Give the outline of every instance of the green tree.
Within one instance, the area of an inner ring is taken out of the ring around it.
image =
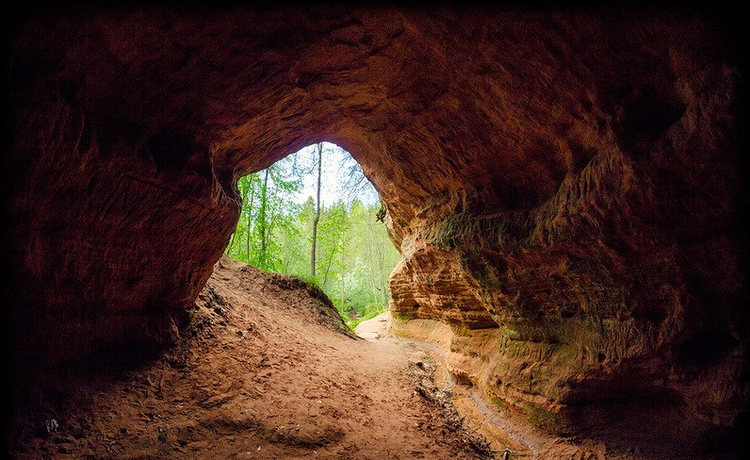
[[[317,172],[316,189],[315,212],[312,228],[311,257],[310,267],[311,265],[311,275],[314,279],[316,275],[316,259],[317,237],[318,224],[319,224],[321,212],[321,193],[322,179],[323,157],[322,158],[323,148],[322,143],[318,143],[316,146],[317,154]]]
[[[299,206],[288,198],[299,191],[301,187],[301,181],[293,166],[293,157],[280,161],[265,170],[241,178],[238,182],[238,191],[243,200],[243,206],[237,228],[227,251],[227,255],[267,270],[277,270],[281,263],[279,242],[273,238],[273,234],[278,225],[289,226],[294,219]],[[244,253],[236,246],[236,241],[244,237]]]
[[[400,258],[398,251],[393,247],[383,223],[377,217],[381,206],[375,190],[366,178],[358,164],[341,148],[332,144],[320,143],[309,149],[281,160],[267,169],[241,178],[237,184],[238,192],[243,202],[240,219],[226,251],[229,256],[268,270],[300,276],[309,279],[322,287],[345,317],[356,319],[371,317],[387,308],[390,298],[387,287],[388,276]],[[327,205],[323,202],[321,190],[325,171],[324,158],[338,167],[338,200]],[[305,176],[315,174],[314,192],[303,201],[298,198]]]

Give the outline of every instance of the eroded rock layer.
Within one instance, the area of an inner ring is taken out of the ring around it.
[[[311,143],[328,139],[346,148],[359,161],[386,203],[391,234],[404,258],[391,277],[394,316],[443,321],[454,329],[453,351],[466,356],[463,372],[496,396],[531,413],[550,414],[550,430],[606,420],[606,410],[586,409],[626,398],[654,398],[706,426],[729,426],[746,409],[748,393],[744,363],[747,341],[740,217],[739,66],[731,41],[714,19],[687,12],[535,12],[464,9],[341,9],[319,8],[286,10],[172,10],[164,9],[39,11],[20,26],[12,44],[10,70],[14,144],[9,166],[14,186],[10,201],[13,331],[20,362],[55,363],[122,343],[168,343],[176,338],[184,309],[195,299],[227,243],[240,211],[235,180]]]

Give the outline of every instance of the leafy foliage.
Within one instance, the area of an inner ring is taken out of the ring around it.
[[[306,175],[311,175],[316,169],[316,155],[293,154],[267,169],[241,178],[236,185],[244,203],[237,228],[226,250],[227,255],[265,270],[298,276],[322,288],[340,312],[350,323],[375,316],[387,308],[390,297],[386,280],[400,257],[387,235],[386,227],[378,217],[384,206],[376,199],[377,193],[364,175],[360,167],[342,148],[323,143],[329,146],[321,157],[323,169],[327,167],[326,162],[336,162],[338,167],[336,200],[329,204],[321,203],[321,214],[317,229],[315,276],[311,276],[311,252],[313,225],[316,212],[315,198],[312,194],[300,202]]]

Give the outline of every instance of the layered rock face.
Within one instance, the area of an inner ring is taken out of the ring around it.
[[[322,140],[335,141],[353,154],[387,203],[390,232],[404,259],[391,276],[394,315],[404,321],[438,320],[453,327],[453,367],[493,395],[563,431],[608,422],[618,401],[657,400],[701,428],[731,425],[747,406],[745,282],[742,273],[745,239],[740,224],[739,65],[730,39],[713,19],[683,12],[554,13],[493,10],[423,10],[313,8],[289,10],[135,10],[40,12],[21,25],[12,44],[10,68],[13,133],[11,217],[13,339],[21,362],[56,363],[115,345],[168,343],[176,337],[184,309],[197,295],[228,242],[240,210],[235,179],[265,167],[301,147]]]

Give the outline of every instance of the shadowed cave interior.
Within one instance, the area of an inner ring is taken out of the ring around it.
[[[11,149],[7,165],[12,174],[7,210],[9,251],[8,300],[15,395],[41,387],[71,362],[86,363],[106,350],[134,350],[156,356],[179,341],[196,301],[228,243],[240,213],[237,178],[269,166],[287,154],[326,138],[344,148],[359,162],[388,209],[385,222],[402,259],[389,279],[393,334],[426,340],[425,327],[445,328],[449,337],[445,367],[549,432],[569,436],[619,433],[637,443],[669,442],[689,453],[729,458],[741,448],[736,433],[747,424],[747,309],[742,147],[744,69],[733,26],[724,17],[691,10],[524,11],[516,9],[412,9],[321,7],[280,9],[139,8],[33,11],[14,29],[9,50]],[[642,435],[645,422],[654,436]]]

